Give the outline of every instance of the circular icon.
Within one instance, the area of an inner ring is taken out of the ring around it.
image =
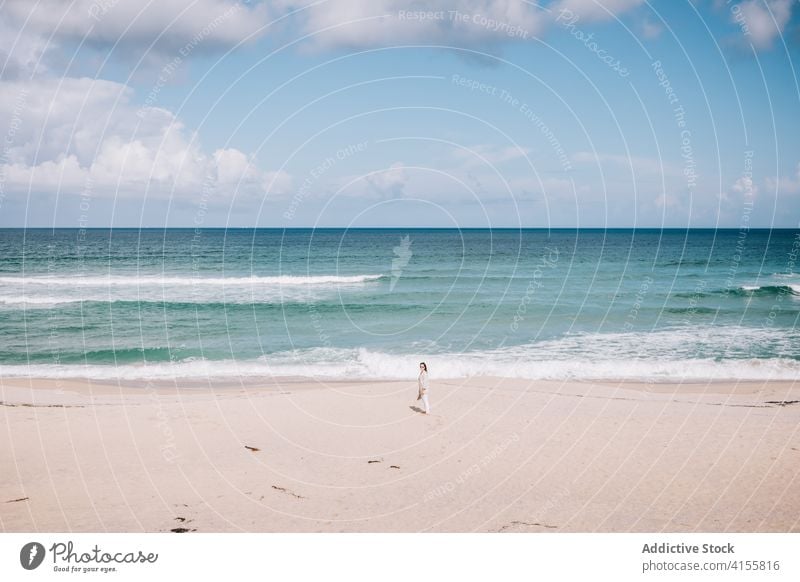
[[[20,552],[20,562],[23,568],[27,570],[32,570],[37,568],[43,562],[45,555],[45,549],[43,545],[37,542],[29,542],[23,546]]]

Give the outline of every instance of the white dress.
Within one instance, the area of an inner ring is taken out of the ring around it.
[[[428,377],[428,373],[424,371],[419,373],[418,381],[419,393],[425,409],[425,413],[430,413],[430,407],[428,397],[429,386]]]

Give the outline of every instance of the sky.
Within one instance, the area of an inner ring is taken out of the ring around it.
[[[515,0],[343,1],[133,0],[0,0],[0,227],[552,227],[651,227],[800,228],[800,86],[797,73],[800,11],[795,0],[555,0],[539,3]]]

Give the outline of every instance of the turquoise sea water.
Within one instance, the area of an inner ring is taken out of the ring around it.
[[[800,230],[446,230],[434,229],[94,230],[0,229],[0,376],[85,377],[104,379],[305,376],[332,378],[414,378],[419,360],[428,361],[433,379],[481,374],[531,378],[754,379],[797,379],[800,374]]]

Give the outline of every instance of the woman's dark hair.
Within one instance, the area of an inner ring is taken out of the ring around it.
[[[428,370],[427,366],[425,362],[420,362],[420,365],[424,367],[425,372],[428,372]]]

